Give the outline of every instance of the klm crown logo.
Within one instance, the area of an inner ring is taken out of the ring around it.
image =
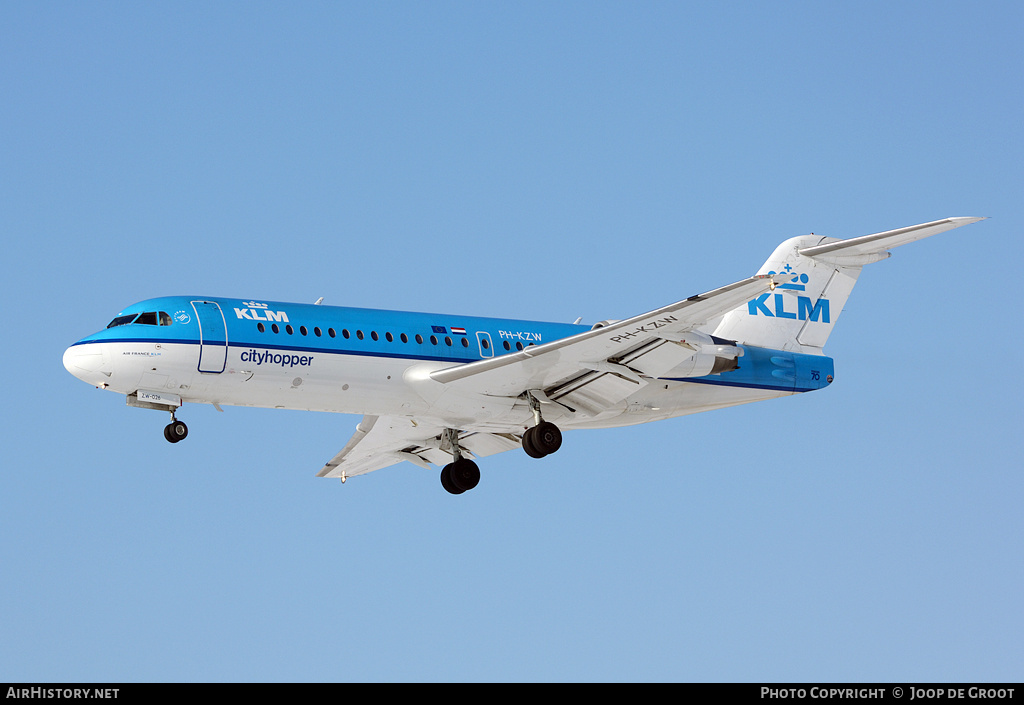
[[[830,323],[829,301],[825,298],[820,298],[815,301],[807,296],[797,296],[797,311],[786,310],[787,301],[791,303],[792,296],[781,293],[765,293],[748,302],[748,314],[752,316],[760,315],[777,318],[799,320],[808,320],[815,322]],[[789,283],[776,285],[776,289],[780,289],[792,291],[805,291],[810,277],[805,273],[798,275],[788,263],[779,274],[792,274],[793,278]],[[772,307],[768,306],[769,297],[772,297]],[[768,275],[776,275],[776,271],[770,271]]]
[[[801,291],[805,291],[807,283],[809,282],[809,277],[806,273],[797,276],[791,265],[787,264],[779,274],[785,275],[788,274],[793,274],[794,276],[790,283],[777,285],[777,288],[782,289]],[[774,275],[777,273],[771,270],[768,275]]]

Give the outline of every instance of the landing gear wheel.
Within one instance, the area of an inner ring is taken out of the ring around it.
[[[522,446],[524,450],[530,457],[537,458],[542,458],[547,454],[537,448],[534,440],[536,427],[531,427],[524,432],[522,440]]]
[[[451,463],[443,467],[440,474],[440,480],[444,489],[451,494],[456,495],[463,493],[464,491],[456,486],[453,482],[451,476]]]
[[[561,432],[555,424],[548,422],[542,422],[534,428],[531,440],[535,449],[542,452],[546,455],[554,453],[560,448],[562,441]]]
[[[463,491],[467,491],[476,487],[480,479],[480,472],[476,463],[471,460],[465,458],[461,458],[450,465],[450,477],[452,484]]]
[[[164,428],[164,433],[165,439],[172,443],[176,443],[184,439],[188,433],[188,429],[185,423],[177,420],[174,420]]]
[[[462,458],[445,466],[442,470],[440,476],[441,483],[445,490],[452,494],[460,494],[476,487],[480,479],[480,472],[476,463],[466,458]]]
[[[523,435],[522,445],[527,454],[535,458],[541,458],[555,452],[560,448],[562,440],[560,430],[551,422],[542,422],[536,426],[528,429]]]

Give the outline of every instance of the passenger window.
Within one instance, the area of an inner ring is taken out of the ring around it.
[[[345,339],[349,339],[350,338],[350,334],[348,330],[347,329],[343,329],[342,334]]]
[[[279,326],[275,323],[273,324],[272,325],[272,332],[276,334],[280,332]]]
[[[405,333],[401,333],[400,338],[402,343],[408,343],[408,337]]]
[[[321,334],[321,330],[319,327],[315,327],[314,330],[314,335],[317,337],[321,337],[322,333]]]
[[[503,346],[506,351],[509,351],[511,348],[509,341],[505,340],[507,341],[503,341]]]
[[[371,337],[373,341],[378,341],[379,337],[376,331],[371,331]]]
[[[356,336],[359,340],[363,340],[364,339],[364,335],[362,331],[361,330],[357,330],[356,332]]]
[[[435,347],[438,343],[436,336],[432,335],[431,334],[430,339],[431,344],[435,345]]]
[[[260,322],[257,327],[259,332],[265,332],[265,328],[264,323]]]
[[[393,342],[394,339],[392,334],[388,331],[385,335],[386,340],[389,342]]]
[[[418,344],[422,344],[423,343],[423,339],[421,334],[416,334],[415,339]]]
[[[516,345],[517,350],[519,351],[523,350],[524,345],[520,342],[517,342]]]
[[[468,348],[469,346],[468,339],[464,337],[461,338],[461,343],[464,348]],[[484,345],[485,350],[488,346],[486,340],[483,341]]]
[[[452,340],[450,337],[446,336],[445,338],[445,342],[447,346],[451,347],[452,345]]]
[[[484,350],[485,350],[489,349],[490,345],[489,341],[485,338],[481,338],[481,345]]]
[[[331,338],[335,338],[336,337],[336,333],[334,329],[329,327],[328,332],[328,333]]]
[[[293,334],[293,327],[289,324],[290,325],[286,325],[286,331],[289,335]]]
[[[305,326],[300,326],[300,333],[303,337],[307,335],[307,330]]]

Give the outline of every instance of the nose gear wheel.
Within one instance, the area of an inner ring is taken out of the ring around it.
[[[172,443],[176,443],[184,439],[188,433],[187,425],[183,422],[178,420],[172,419],[171,423],[164,428],[164,435],[166,440]]]

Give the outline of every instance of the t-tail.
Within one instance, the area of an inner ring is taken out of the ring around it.
[[[863,266],[890,257],[889,249],[981,220],[977,217],[955,217],[846,240],[810,235],[792,238],[780,244],[758,273],[792,275],[792,279],[725,315],[713,333],[718,337],[757,347],[820,354],[855,284]]]

